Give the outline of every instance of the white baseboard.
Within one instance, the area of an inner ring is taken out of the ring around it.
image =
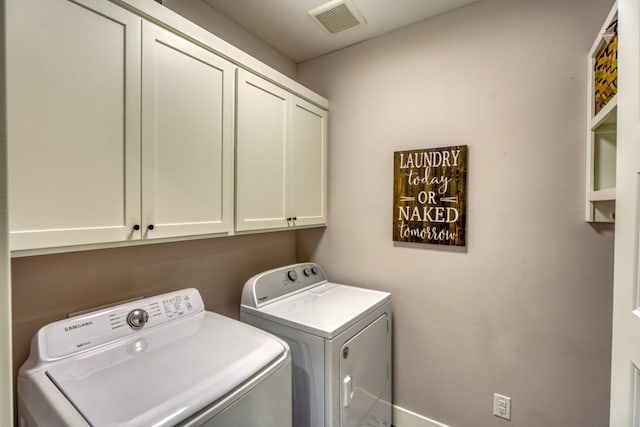
[[[449,427],[447,425],[428,418],[421,415],[395,405],[393,405],[392,415],[393,419],[393,425],[397,427]]]

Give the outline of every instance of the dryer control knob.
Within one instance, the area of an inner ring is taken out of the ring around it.
[[[127,316],[127,323],[132,329],[136,330],[140,329],[148,322],[149,316],[145,310],[141,309],[135,309],[130,312]]]
[[[314,266],[310,268],[312,269],[311,270],[312,274],[316,275],[317,273],[318,275],[318,268]]]
[[[311,275],[311,269],[309,268],[304,268],[303,271],[304,275],[307,277]]]
[[[287,272],[287,276],[290,281],[296,281],[298,277],[296,272],[295,270],[291,270]]]

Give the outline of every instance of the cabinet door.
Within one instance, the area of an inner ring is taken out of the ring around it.
[[[138,237],[132,228],[140,216],[140,18],[108,2],[95,0],[12,0],[7,2],[7,73],[10,245],[13,250],[61,246],[125,240]]]
[[[326,193],[327,125],[327,112],[295,96],[293,100],[292,125],[291,158],[290,166],[291,170],[291,211],[294,217],[296,226],[319,225],[326,225]]]
[[[237,90],[236,183],[236,227],[238,231],[287,227],[288,208],[287,154],[289,130],[291,95],[284,90],[244,70],[238,70]]]
[[[231,232],[233,224],[233,151],[235,67],[229,62],[177,35],[145,21],[143,31],[143,111],[142,134],[143,143],[142,224],[145,238],[158,238]]]

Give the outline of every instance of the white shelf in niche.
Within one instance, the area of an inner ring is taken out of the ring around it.
[[[614,201],[616,197],[615,188],[611,188],[607,189],[594,191],[589,192],[589,200],[594,202],[599,201]]]
[[[617,114],[617,108],[611,100],[599,115],[593,117],[590,135],[589,175],[588,180],[589,187],[587,193],[587,222],[614,222],[615,218],[616,180],[616,166]]]
[[[608,124],[615,124],[617,121],[617,100],[618,96],[616,94],[596,115],[591,118],[591,130],[596,131],[601,125]]]
[[[588,103],[589,114],[588,121],[587,137],[586,222],[615,222],[616,178],[616,153],[617,131],[617,95],[614,95],[598,113],[594,115],[594,66],[597,54],[606,43],[604,36],[607,29],[617,18],[617,1],[613,6],[596,39],[589,54]]]
[[[616,152],[617,108],[613,98],[599,114],[592,119],[590,137],[590,165],[589,188],[587,195],[588,204],[587,221],[594,222],[614,222],[615,218],[616,180],[615,174]]]

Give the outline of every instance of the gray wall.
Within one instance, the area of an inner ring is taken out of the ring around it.
[[[484,0],[464,8],[299,65],[297,80],[331,100],[329,139],[329,225],[325,231],[312,230],[298,234],[298,260],[311,259],[323,264],[330,278],[393,292],[394,316],[394,403],[434,419],[458,427],[506,426],[491,413],[493,392],[512,396],[512,426],[607,426],[611,327],[613,227],[594,227],[584,222],[587,53],[613,1],[607,0]],[[432,246],[402,245],[392,243],[393,151],[455,145],[469,145],[467,248],[463,251]]]

